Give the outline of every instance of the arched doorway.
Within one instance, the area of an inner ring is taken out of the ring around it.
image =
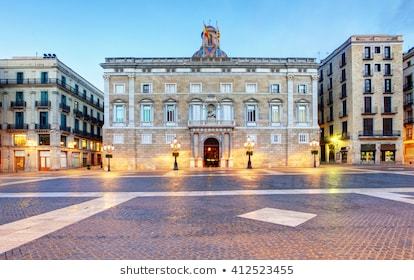
[[[217,139],[213,138],[209,138],[204,141],[204,167],[219,167],[220,158],[219,149],[219,143]]]

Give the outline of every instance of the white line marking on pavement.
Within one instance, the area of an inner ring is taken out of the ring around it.
[[[7,182],[5,183],[1,183],[0,186],[4,186],[20,184],[36,182],[50,180],[66,178],[69,178],[77,176],[78,175],[69,175],[65,176],[49,177],[37,177],[36,179],[18,180],[18,177],[14,178],[18,181]]]
[[[127,201],[135,197],[135,195],[128,193],[106,193],[104,196],[85,202],[45,213],[6,224],[0,226],[0,254],[5,252],[53,232],[103,211]]]
[[[409,195],[395,193],[385,192],[377,191],[379,192],[374,191],[370,192],[364,191],[360,191],[355,193],[360,194],[361,194],[374,197],[390,200],[407,203],[412,204],[414,204],[414,197]]]
[[[286,226],[295,227],[317,216],[316,214],[286,210],[279,209],[273,208],[264,208],[258,210],[240,215],[238,217],[244,218],[261,221],[271,223],[278,224]]]

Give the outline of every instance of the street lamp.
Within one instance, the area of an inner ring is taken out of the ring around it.
[[[318,154],[319,142],[315,140],[314,140],[310,142],[311,152],[314,158],[314,168],[316,168],[316,155]]]
[[[250,136],[248,136],[247,140],[244,144],[244,146],[246,149],[246,155],[248,155],[248,160],[247,169],[252,169],[251,158],[251,157],[253,154],[253,149],[255,144],[254,141],[251,140]]]
[[[103,151],[105,151],[107,153],[105,157],[108,159],[108,167],[107,171],[110,172],[110,160],[112,157],[112,153],[114,150],[114,146],[110,144],[105,144],[107,145],[103,145]]]
[[[172,141],[170,145],[172,149],[172,154],[174,157],[174,166],[173,170],[178,170],[178,167],[177,158],[179,155],[179,150],[181,146],[181,145],[175,137],[173,141]]]

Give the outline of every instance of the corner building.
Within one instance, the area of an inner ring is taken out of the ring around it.
[[[111,165],[114,169],[123,170],[172,168],[173,164],[170,143],[176,138],[182,144],[178,161],[181,168],[201,168],[205,167],[242,168],[246,166],[247,160],[244,144],[249,136],[255,143],[254,154],[252,158],[253,167],[260,168],[283,166],[313,166],[313,159],[309,143],[319,139],[319,129],[317,121],[317,64],[314,58],[231,58],[220,47],[220,33],[217,27],[205,26],[202,35],[202,45],[192,57],[172,58],[107,58],[101,65],[104,69],[105,115],[104,144],[113,144],[115,148]]]
[[[321,162],[352,164],[394,164],[403,162],[403,145],[402,141],[403,119],[403,82],[402,49],[403,40],[401,35],[354,35],[335,50],[322,61],[319,68],[319,121],[321,128]]]

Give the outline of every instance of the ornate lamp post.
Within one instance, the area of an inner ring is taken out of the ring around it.
[[[252,169],[251,158],[251,157],[253,154],[254,145],[255,145],[254,141],[251,140],[250,136],[248,136],[247,140],[244,144],[244,146],[246,149],[246,155],[248,155],[248,160],[247,169]]]
[[[110,172],[110,160],[112,157],[112,153],[114,150],[114,146],[110,144],[105,144],[107,145],[103,145],[103,151],[105,151],[107,153],[105,157],[108,159],[108,170],[106,171]]]
[[[316,168],[316,156],[318,153],[319,142],[315,140],[314,140],[310,142],[311,152],[314,158],[314,168]]]
[[[172,154],[174,157],[174,166],[173,170],[178,170],[178,167],[177,158],[179,155],[179,150],[181,146],[181,145],[175,137],[174,139],[170,145],[172,149]]]

